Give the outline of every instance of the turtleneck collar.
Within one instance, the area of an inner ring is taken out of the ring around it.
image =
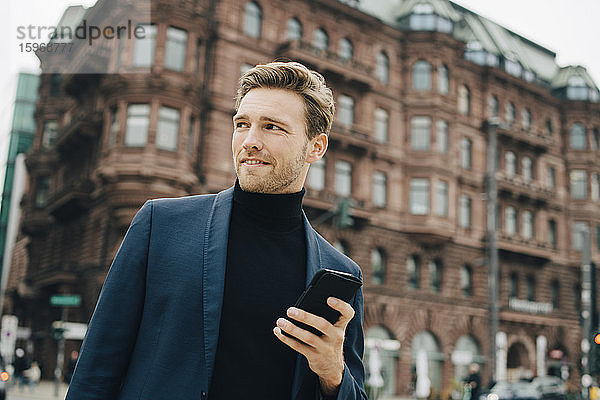
[[[302,202],[305,191],[304,187],[300,192],[285,194],[274,194],[247,192],[243,190],[236,179],[233,198],[234,202],[234,215],[246,217],[252,219],[252,221],[266,230],[282,232],[289,231],[299,226],[302,221]],[[241,213],[235,212],[237,208]]]

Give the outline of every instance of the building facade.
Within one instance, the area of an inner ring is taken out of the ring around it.
[[[69,311],[69,321],[85,322],[89,320],[107,270],[133,215],[146,199],[218,191],[231,185],[235,178],[230,151],[234,94],[239,76],[253,65],[278,59],[299,61],[323,73],[336,98],[337,112],[326,157],[310,168],[304,210],[322,234],[361,266],[364,272],[366,352],[365,365],[377,357],[381,361],[385,395],[404,395],[413,393],[418,360],[425,358],[433,396],[447,398],[465,376],[469,362],[482,363],[485,383],[490,371],[489,297],[485,245],[486,219],[485,176],[489,121],[498,119],[496,173],[498,183],[497,238],[499,253],[499,331],[496,337],[497,380],[551,374],[561,376],[576,390],[580,381],[582,229],[592,233],[591,260],[600,260],[599,157],[600,110],[598,88],[582,66],[559,67],[552,52],[446,0],[363,1],[358,3],[329,0],[301,1],[154,1],[145,16],[144,38],[102,41],[94,47],[75,43],[70,63],[102,65],[105,73],[49,73],[42,75],[37,112],[38,131],[26,161],[31,179],[23,205],[24,218],[12,263],[27,277],[11,289],[4,313],[16,313],[31,330],[36,354],[50,364],[56,347],[47,332],[52,321],[60,318],[60,311],[47,305],[51,294],[73,293],[82,295],[82,305]],[[107,11],[109,0],[101,0],[81,17],[98,25],[120,22],[118,7]],[[334,219],[319,218],[350,197],[353,225],[341,229]],[[51,53],[39,54],[43,71],[58,71],[65,60]],[[42,128],[54,120],[58,128],[55,135]],[[80,344],[68,341],[67,350]]]

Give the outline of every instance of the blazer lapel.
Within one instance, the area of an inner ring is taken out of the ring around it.
[[[229,227],[233,195],[233,186],[217,194],[208,218],[204,241],[203,278],[204,330],[204,345],[205,365],[207,369],[205,387],[209,387],[211,381],[217,347],[223,297]]]
[[[292,390],[292,400],[314,399],[317,395],[317,391],[318,378],[310,369],[306,359],[303,355],[298,354],[296,362],[296,366]],[[310,224],[306,216],[303,211],[307,257],[307,266],[305,287],[307,288],[312,278],[321,266],[321,256],[316,237],[316,233]]]

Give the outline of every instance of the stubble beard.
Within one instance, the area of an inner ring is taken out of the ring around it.
[[[244,191],[258,193],[282,193],[284,190],[297,181],[302,172],[307,153],[308,141],[306,141],[303,147],[296,157],[288,162],[279,170],[271,163],[272,171],[265,176],[257,174],[255,175],[247,169],[242,177],[242,165],[236,162],[236,171],[240,186]],[[253,155],[249,153],[248,156]]]

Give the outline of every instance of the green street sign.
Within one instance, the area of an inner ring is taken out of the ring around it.
[[[50,299],[50,304],[54,306],[72,307],[79,306],[81,302],[81,298],[80,295],[52,295]]]

